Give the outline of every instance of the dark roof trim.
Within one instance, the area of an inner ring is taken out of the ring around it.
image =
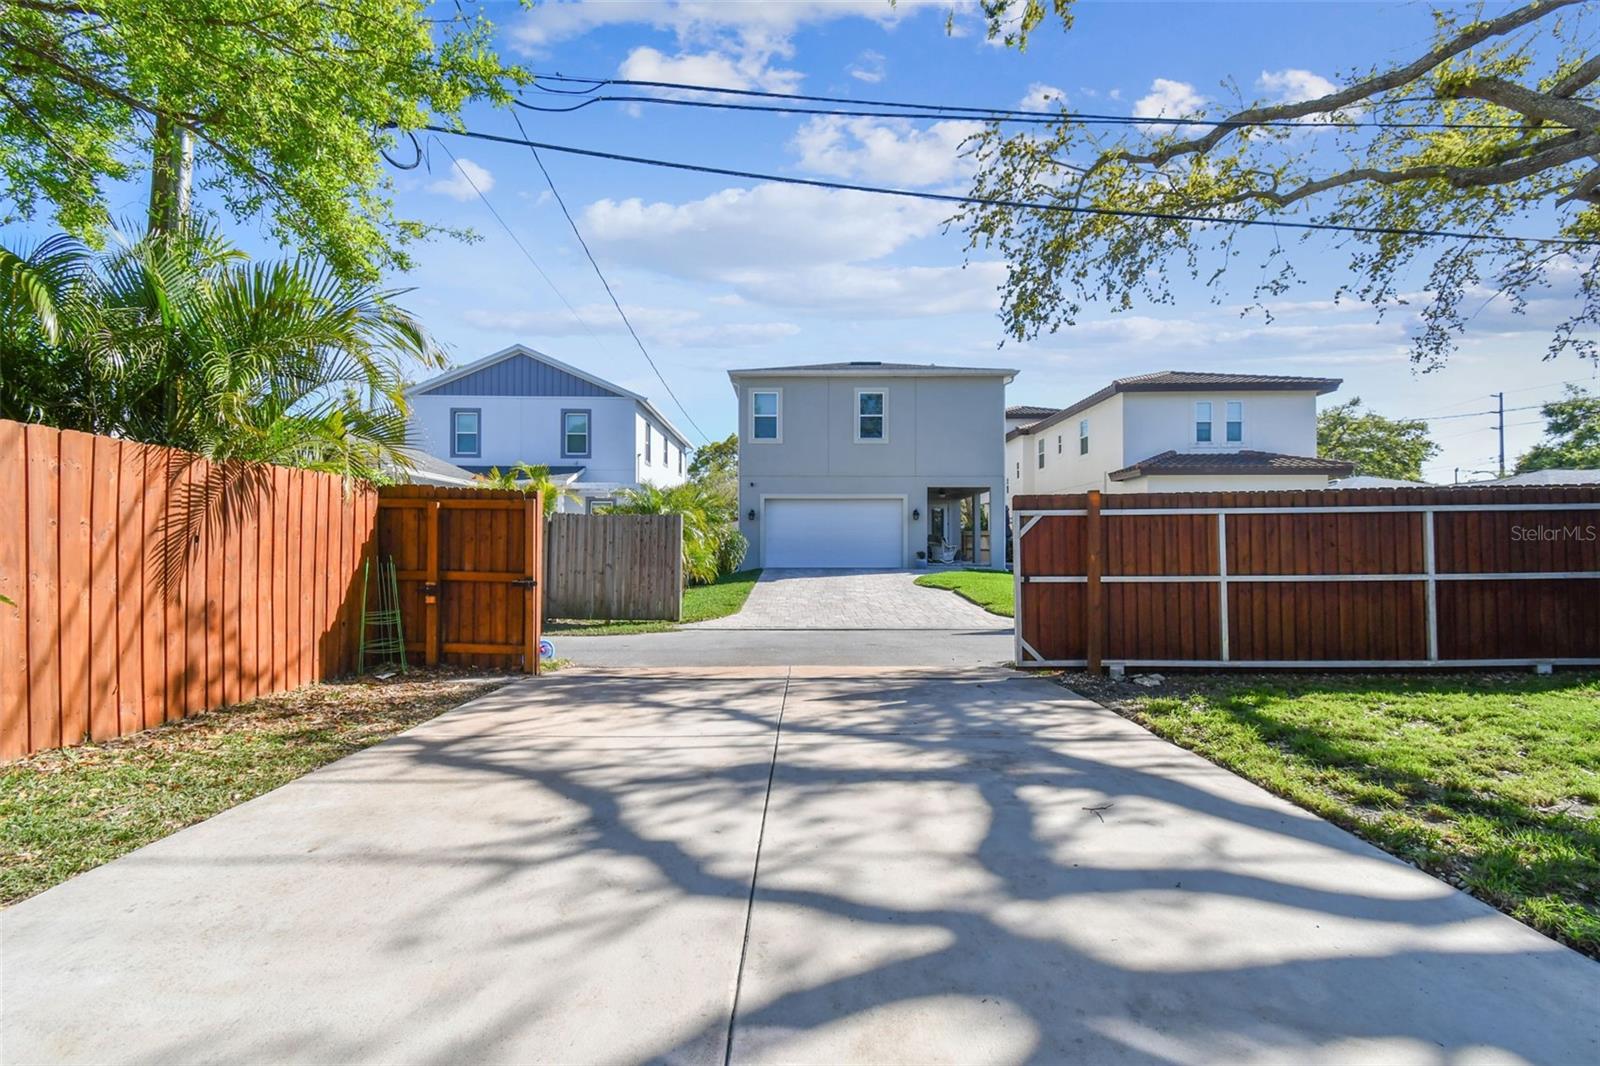
[[[1342,383],[1342,379],[1272,375],[1255,375],[1197,372],[1164,371],[1156,373],[1114,380],[1111,384],[1040,421],[1008,432],[1007,439],[1047,429],[1120,393],[1129,392],[1186,392],[1216,390],[1237,392],[1314,391],[1318,396],[1335,391]]]
[[[1255,451],[1245,451],[1226,453],[1184,453],[1168,450],[1107,475],[1110,480],[1123,481],[1150,475],[1204,476],[1209,475],[1272,475],[1323,474],[1329,477],[1348,477],[1354,472],[1354,464],[1347,461]]]
[[[844,362],[738,369],[728,371],[730,378],[736,379],[747,376],[864,376],[897,375],[1003,377],[1010,379],[1019,372],[1012,368],[956,366],[869,361]]]

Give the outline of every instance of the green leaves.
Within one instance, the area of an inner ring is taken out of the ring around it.
[[[455,121],[471,100],[506,101],[512,88],[532,80],[525,71],[501,64],[491,47],[492,24],[479,13],[411,0],[351,0],[338,4],[283,0],[92,0],[71,4],[19,2],[0,5],[0,191],[22,219],[47,208],[68,232],[91,239],[109,222],[104,183],[131,176],[130,159],[148,159],[156,118],[194,136],[197,184],[237,218],[265,217],[275,236],[323,258],[342,276],[373,278],[386,266],[408,267],[407,245],[435,228],[396,216],[382,152],[395,147],[405,131]]]
[[[1012,133],[994,123],[966,146],[976,165],[971,193],[978,201],[955,216],[966,227],[969,250],[995,249],[1009,264],[1000,313],[1007,336],[1023,341],[1073,325],[1090,303],[1124,311],[1137,303],[1172,304],[1180,297],[1174,279],[1187,277],[1219,295],[1242,266],[1255,303],[1300,284],[1295,258],[1316,253],[1243,240],[1241,223],[1318,224],[1353,230],[1337,238],[1348,266],[1333,295],[1359,297],[1380,315],[1394,308],[1412,316],[1413,362],[1430,370],[1447,360],[1481,308],[1496,299],[1521,312],[1531,296],[1579,279],[1551,334],[1548,353],[1600,358],[1600,243],[1556,245],[1517,241],[1521,236],[1584,241],[1600,235],[1600,113],[1586,93],[1600,78],[1590,26],[1558,15],[1576,0],[1536,0],[1488,19],[1442,13],[1434,41],[1414,47],[1415,58],[1358,70],[1326,97],[1241,103],[1200,126],[1129,125],[1121,138],[1062,112],[1047,127]],[[1019,47],[1048,14],[1042,0],[986,6],[991,37]],[[1007,202],[1046,202],[1064,210],[1040,211],[1003,206]],[[1139,211],[1163,217],[1110,217],[1093,211]],[[1258,264],[1242,257],[1251,246],[1260,249]]]
[[[1546,439],[1518,458],[1516,469],[1517,473],[1547,469],[1600,469],[1600,395],[1595,395],[1576,385],[1567,385],[1563,399],[1544,405],[1540,411],[1546,421]]]
[[[624,490],[611,508],[614,513],[643,514],[681,514],[684,519],[684,542],[683,547],[685,576],[689,584],[710,584],[721,575],[734,572],[743,560],[748,543],[737,528],[737,484],[707,477],[668,487],[646,484],[635,490]]]
[[[1317,452],[1320,457],[1347,461],[1355,464],[1355,474],[1362,475],[1421,482],[1423,464],[1439,452],[1439,447],[1428,438],[1427,422],[1391,419],[1365,409],[1358,396],[1348,401],[1319,412],[1317,420]]]
[[[56,238],[26,255],[0,251],[0,416],[184,448],[218,459],[280,463],[373,481],[406,464],[406,371],[442,366],[443,354],[418,322],[392,301],[397,294],[343,279],[331,267],[308,259],[250,263],[207,230],[152,235],[135,244],[100,255],[73,241]]]

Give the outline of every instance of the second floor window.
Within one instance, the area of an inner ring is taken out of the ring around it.
[[[1040,439],[1037,444],[1037,464],[1040,469],[1043,469],[1045,465],[1046,449],[1046,440]]]
[[[685,473],[685,467],[684,450],[680,444],[677,454],[677,469],[679,474],[682,475]]]
[[[645,431],[645,461],[647,465],[653,462],[653,430],[647,422],[644,427]]]
[[[857,441],[881,441],[885,439],[885,394],[880,391],[859,390],[857,394]]]
[[[563,457],[587,457],[590,453],[590,411],[563,411]]]
[[[1242,443],[1242,401],[1227,401],[1226,408],[1225,440],[1230,443]]]
[[[1080,455],[1087,455],[1089,451],[1089,421],[1084,419],[1079,422],[1079,446],[1078,450]]]
[[[476,457],[481,454],[481,413],[477,410],[452,410],[452,427],[451,456]]]
[[[753,391],[751,397],[751,439],[759,441],[779,441],[781,429],[780,423],[781,413],[780,393],[776,391]]]
[[[1201,401],[1195,403],[1195,442],[1200,443],[1210,443],[1213,439],[1212,404],[1208,401]]]

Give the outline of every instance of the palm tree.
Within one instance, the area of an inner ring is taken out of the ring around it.
[[[474,479],[490,488],[540,494],[544,513],[549,514],[555,513],[561,500],[568,499],[576,501],[582,497],[567,485],[555,482],[547,465],[532,465],[525,463],[519,463],[503,471],[497,466]]]
[[[444,355],[419,322],[392,302],[397,293],[340,278],[327,265],[301,259],[251,263],[208,230],[192,227],[171,233],[155,233],[102,255],[66,237],[52,238],[24,255],[0,248],[0,416],[194,450],[211,458],[281,463],[358,478],[379,479],[386,465],[407,466],[404,379],[410,366],[442,367]]]
[[[646,514],[681,514],[684,519],[683,551],[685,578],[691,584],[711,584],[721,575],[735,571],[745,555],[746,541],[737,528],[737,502],[735,494],[723,486],[702,480],[693,480],[665,488],[646,483],[636,490],[623,490],[611,509],[613,513]]]

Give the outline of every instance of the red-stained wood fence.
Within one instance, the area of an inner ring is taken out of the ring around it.
[[[395,559],[407,653],[429,666],[441,663],[539,673],[543,589],[540,584],[545,545],[540,496],[512,491],[393,485],[378,490],[378,551]]]
[[[354,671],[358,632],[361,559],[371,551],[378,501],[371,489],[350,490],[335,476],[269,466],[212,462],[172,449],[0,420],[0,593],[15,605],[0,604],[0,758],[124,735],[200,712]]]
[[[1504,488],[1021,496],[1013,499],[1017,663],[1026,666],[1364,667],[1425,667],[1463,665],[1600,664],[1600,487]]]

